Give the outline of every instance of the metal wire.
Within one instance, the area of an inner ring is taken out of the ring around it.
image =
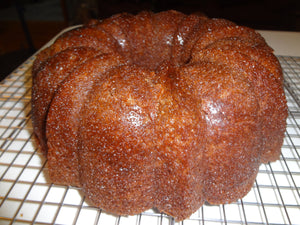
[[[204,205],[188,219],[178,223],[172,218],[153,209],[144,212],[139,215],[125,217],[112,215],[102,210],[88,205],[79,188],[69,187],[52,184],[48,177],[48,169],[46,160],[34,144],[30,110],[31,82],[31,68],[34,58],[33,56],[19,67],[4,80],[0,83],[0,213],[0,224],[70,224],[74,225],[85,224],[125,225],[124,224],[144,225],[149,224],[156,225],[233,224],[300,224],[300,82],[300,58],[294,57],[278,56],[284,71],[284,86],[289,108],[289,116],[287,120],[287,128],[280,158],[277,162],[261,165],[258,176],[252,189],[248,195],[234,203],[217,206]]]

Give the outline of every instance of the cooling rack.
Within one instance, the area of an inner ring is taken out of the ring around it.
[[[164,225],[183,224],[187,225],[214,224],[300,224],[300,94],[300,58],[294,57],[278,56],[283,68],[285,80],[284,84],[289,110],[289,116],[287,120],[287,127],[281,157],[277,162],[261,165],[256,181],[248,195],[234,203],[217,206],[204,205],[188,219],[181,222],[176,222],[170,217],[153,210],[149,210],[135,216],[122,217],[111,215],[100,209],[89,206],[78,188],[56,185],[51,183],[48,177],[47,161],[35,145],[31,120],[31,107],[30,103],[31,89],[31,67],[34,59],[33,55],[5,79],[0,85],[0,206],[0,225],[16,224],[20,225],[35,224],[78,224],[133,225]]]

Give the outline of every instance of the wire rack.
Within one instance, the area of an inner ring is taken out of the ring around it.
[[[177,223],[169,216],[159,213],[154,210],[149,210],[135,216],[122,217],[111,215],[100,209],[90,206],[85,202],[85,198],[78,188],[52,184],[48,177],[47,161],[43,156],[34,143],[33,131],[31,121],[31,107],[30,103],[31,89],[31,67],[34,59],[33,55],[5,79],[0,85],[0,221],[0,225],[13,224],[85,224],[124,225],[122,224],[138,225],[151,224],[164,225],[183,224],[187,225],[214,224],[300,224],[300,94],[300,58],[278,56],[284,70],[285,82],[285,90],[289,108],[289,116],[287,120],[287,127],[281,157],[277,162],[261,165],[256,181],[248,195],[234,203],[217,206],[204,205],[188,219]]]

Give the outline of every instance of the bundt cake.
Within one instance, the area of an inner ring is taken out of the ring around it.
[[[49,47],[39,53],[33,65],[32,116],[34,131],[41,149],[47,158],[50,177],[54,183],[82,187],[84,193],[93,205],[119,215],[137,214],[150,208],[155,208],[172,216],[178,221],[188,217],[206,201],[211,204],[229,203],[243,197],[253,186],[260,164],[279,159],[286,125],[287,106],[283,88],[283,76],[280,64],[263,38],[252,29],[238,25],[225,19],[212,19],[195,14],[187,15],[173,10],[156,13],[144,11],[136,15],[122,13],[101,21],[95,21],[67,32],[62,35]]]

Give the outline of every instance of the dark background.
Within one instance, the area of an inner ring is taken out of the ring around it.
[[[300,31],[300,0],[225,0],[204,0],[200,1],[192,0],[176,0],[172,1],[168,0],[97,0],[0,0],[0,79],[5,77],[38,49],[46,43],[56,34],[66,27],[87,22],[90,18],[105,18],[120,12],[129,12],[135,14],[142,10],[150,10],[156,12],[171,9],[175,9],[185,13],[201,12],[210,17],[219,17],[231,20],[238,24],[248,26],[256,29],[275,30]]]

